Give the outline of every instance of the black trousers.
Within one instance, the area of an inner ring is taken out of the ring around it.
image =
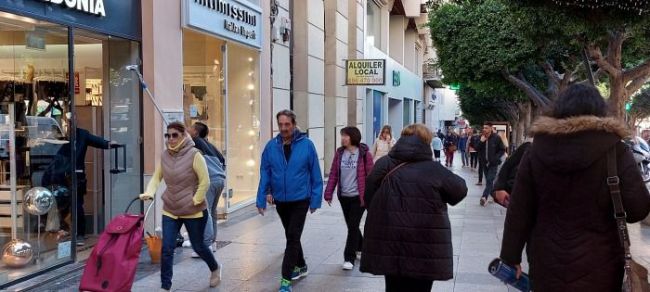
[[[484,175],[486,171],[486,168],[484,163],[479,160],[478,165],[479,163],[478,174],[478,182],[482,182]]]
[[[470,152],[470,164],[471,168],[477,168],[478,164],[478,152]]]
[[[86,193],[87,187],[87,182],[86,175],[81,173],[77,175],[77,204],[76,209],[77,219],[77,236],[85,236],[86,232],[86,221],[84,207],[84,198]]]
[[[306,217],[309,207],[310,202],[307,200],[304,201],[288,202],[276,202],[276,208],[282,223],[285,230],[286,244],[285,252],[282,265],[282,275],[284,279],[291,280],[292,273],[295,267],[305,267],[306,264],[301,244],[301,236],[304,228]]]
[[[385,278],[386,288],[386,292],[401,292],[405,291],[412,292],[430,292],[432,288],[433,282],[432,280],[423,280],[403,277],[386,275]]]
[[[339,198],[348,230],[346,243],[344,251],[344,258],[346,262],[355,263],[356,256],[356,252],[361,251],[363,244],[363,237],[359,226],[365,210],[361,205],[360,196],[350,197],[339,196]]]

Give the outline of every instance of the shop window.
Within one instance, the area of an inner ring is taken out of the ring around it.
[[[47,268],[70,261],[73,253],[71,227],[74,223],[71,216],[72,204],[72,190],[70,183],[74,170],[69,159],[73,153],[70,144],[65,138],[70,120],[71,103],[68,82],[69,78],[68,63],[69,49],[67,28],[24,17],[4,13],[0,13],[0,89],[0,242],[4,254],[0,263],[0,286]],[[46,190],[33,191],[33,187],[42,187]]]

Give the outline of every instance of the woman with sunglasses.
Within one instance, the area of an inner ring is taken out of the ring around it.
[[[211,272],[210,287],[214,287],[219,284],[221,277],[221,268],[204,242],[203,236],[208,217],[206,207],[205,196],[209,186],[209,176],[206,161],[199,151],[194,147],[194,143],[182,123],[174,122],[167,126],[166,140],[167,150],[163,152],[160,165],[158,165],[149,184],[145,193],[140,195],[141,200],[152,199],[161,181],[165,181],[167,187],[162,196],[163,204],[163,218],[162,222],[163,234],[161,273],[162,291],[169,291],[172,285],[173,265],[173,259],[177,236],[181,227],[185,225],[194,251],[205,261]]]

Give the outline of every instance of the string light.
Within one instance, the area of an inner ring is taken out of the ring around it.
[[[641,14],[646,12],[650,10],[650,0],[622,0],[618,1],[596,0],[551,0],[556,4],[562,6],[577,6],[577,7],[594,9],[611,8],[615,7],[622,10],[629,11],[635,11]]]

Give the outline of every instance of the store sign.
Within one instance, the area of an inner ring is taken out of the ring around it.
[[[187,27],[197,29],[260,49],[262,34],[261,28],[262,20],[262,13],[261,8],[245,1],[231,0],[184,0],[183,5],[183,24]]]
[[[43,2],[47,2],[58,5],[64,6],[70,9],[73,9],[87,13],[99,16],[105,17],[106,13],[104,4],[103,0],[40,0]]]
[[[385,59],[360,59],[358,60],[346,60],[346,85],[385,85],[385,79],[386,71],[385,67],[386,61]]]

